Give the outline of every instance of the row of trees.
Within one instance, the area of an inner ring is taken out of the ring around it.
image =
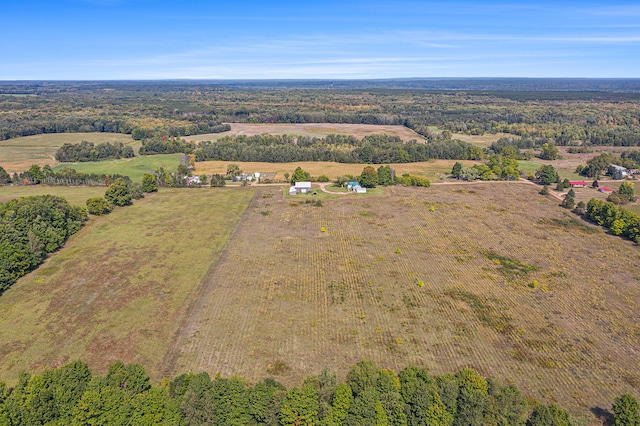
[[[343,163],[357,163],[376,164],[417,162],[432,159],[454,159],[477,160],[484,158],[482,147],[459,141],[447,141],[427,143],[419,143],[415,140],[404,143],[399,137],[384,135],[376,135],[366,136],[361,140],[351,137],[330,136],[324,139],[265,134],[251,137],[241,135],[234,138],[226,137],[214,142],[201,142],[194,152],[198,161],[216,160],[229,161],[264,162],[332,161]]]
[[[139,149],[139,154],[142,155],[165,154],[182,153],[191,154],[194,150],[194,146],[191,144],[178,137],[176,138],[159,137],[159,138],[144,139],[140,148]]]
[[[81,173],[72,168],[65,167],[55,172],[48,164],[42,167],[33,164],[27,171],[19,173],[14,173],[12,179],[0,166],[0,184],[5,184],[12,183],[15,185],[32,185],[43,184],[55,186],[107,186],[117,179],[122,179],[128,182],[131,181],[129,177],[117,174],[111,175],[87,173]]]
[[[56,151],[55,156],[56,160],[62,162],[89,162],[106,160],[110,159],[131,158],[135,155],[132,147],[119,142],[110,143],[108,142],[95,145],[91,142],[83,141],[78,144],[65,143]]]
[[[586,205],[584,216],[593,222],[610,229],[613,234],[626,237],[637,243],[640,243],[640,216],[622,207],[618,207],[612,202],[607,202],[595,199],[591,199]]]
[[[371,361],[362,361],[351,367],[344,382],[338,381],[336,375],[325,369],[318,375],[306,377],[300,387],[287,388],[273,379],[266,379],[252,386],[239,377],[211,379],[207,373],[181,375],[158,386],[153,386],[141,365],[115,362],[104,376],[93,376],[85,363],[77,361],[39,375],[20,374],[17,386],[10,389],[0,383],[0,425],[40,424],[149,425],[316,425],[333,426],[368,425],[517,426],[575,425],[569,413],[555,403],[548,405],[527,401],[516,387],[490,378],[486,379],[470,368],[463,369],[454,374],[434,376],[422,368],[408,367],[397,373],[379,368]],[[612,408],[615,424],[622,426],[640,424],[637,399],[629,394],[624,394],[614,400]]]
[[[63,246],[67,239],[81,228],[87,217],[86,212],[80,207],[71,206],[64,198],[50,195],[25,197],[0,204],[0,293],[6,290],[19,278],[35,268],[46,258],[47,254],[52,252]]]

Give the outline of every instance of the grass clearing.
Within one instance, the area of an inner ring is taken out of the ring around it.
[[[53,255],[39,268],[21,279],[0,297],[0,379],[14,385],[21,370],[35,373],[79,359],[85,360],[97,374],[104,373],[108,365],[115,360],[141,363],[154,378],[162,377],[164,357],[193,302],[198,299],[201,283],[211,264],[215,263],[255,193],[254,189],[203,189],[163,189],[125,208],[117,208],[111,215],[92,219],[79,233],[71,237],[64,248]]]
[[[384,367],[397,369],[413,364],[428,367],[437,375],[471,365],[484,374],[514,382],[527,396],[560,403],[576,414],[590,415],[590,407],[606,407],[619,393],[635,391],[623,377],[640,375],[636,352],[640,331],[640,306],[640,249],[631,243],[603,232],[587,233],[572,226],[551,225],[545,221],[566,220],[566,211],[539,194],[533,185],[469,185],[463,192],[453,184],[426,188],[389,188],[375,198],[343,196],[325,201],[321,207],[276,202],[282,188],[261,187],[234,239],[205,280],[201,299],[175,344],[166,372],[201,371],[228,376],[237,373],[252,382],[271,375],[289,385],[298,385],[303,377],[328,365],[344,375],[349,365],[365,357]],[[515,279],[501,270],[509,262],[519,274]],[[486,257],[488,252],[500,257],[500,264]]]
[[[4,186],[0,187],[0,202],[5,202],[16,198],[43,195],[54,195],[63,197],[72,204],[77,206],[86,207],[86,199],[94,197],[103,197],[107,187],[95,187],[84,186],[74,187],[56,186],[32,185],[30,186]]]
[[[79,172],[87,173],[108,174],[106,175],[120,174],[129,176],[135,182],[141,182],[144,173],[149,172],[154,172],[158,167],[162,167],[167,171],[173,172],[177,169],[181,154],[166,154],[164,155],[152,155],[138,156],[127,159],[109,160],[97,162],[87,162],[65,163],[59,165],[53,170],[60,170],[61,168],[68,167],[72,168]]]
[[[520,137],[511,134],[501,133],[492,134],[488,133],[483,135],[469,135],[462,133],[452,133],[452,139],[456,139],[488,148],[491,144],[504,137],[509,138],[520,139]]]
[[[322,123],[288,124],[260,124],[238,123],[229,123],[232,129],[227,132],[187,136],[183,139],[190,141],[214,141],[226,136],[233,136],[244,135],[251,136],[263,134],[284,135],[284,134],[323,138],[330,134],[345,135],[353,135],[358,138],[362,138],[365,136],[377,134],[386,134],[400,137],[403,141],[416,140],[423,140],[422,136],[407,127],[398,125],[381,125]]]
[[[33,164],[37,164],[41,166],[47,164],[53,167],[61,163],[55,160],[54,155],[57,149],[65,143],[77,144],[84,140],[95,144],[109,142],[121,142],[132,147],[136,153],[141,143],[140,141],[134,141],[130,135],[117,133],[58,133],[56,134],[43,134],[0,141],[0,165],[10,173],[17,172],[21,172],[29,168]]]

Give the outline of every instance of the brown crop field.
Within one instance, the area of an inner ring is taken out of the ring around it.
[[[398,125],[381,125],[322,123],[288,124],[260,124],[238,123],[229,123],[232,129],[227,132],[188,136],[184,137],[185,140],[198,142],[203,141],[212,141],[217,140],[225,136],[231,136],[244,135],[251,136],[263,134],[284,135],[284,134],[305,136],[323,138],[330,134],[347,135],[353,135],[359,138],[370,135],[379,134],[386,134],[400,137],[403,141],[416,140],[423,140],[422,136],[407,127]]]
[[[299,384],[302,378],[328,365],[344,375],[347,367],[362,358],[374,359],[381,366],[398,369],[410,364],[424,365],[437,374],[471,366],[485,374],[515,382],[529,397],[562,403],[576,414],[588,416],[592,407],[608,407],[615,396],[625,391],[637,394],[640,383],[640,249],[628,241],[607,234],[559,208],[556,201],[538,195],[534,185],[443,185],[427,189],[392,188],[373,198],[346,197],[325,201],[321,208],[304,202],[305,198],[282,200],[280,188],[261,188],[220,260],[206,275],[201,296],[167,357],[164,372],[169,375],[187,371],[242,375],[252,381],[271,375],[287,384]]]
[[[122,142],[126,144],[131,145],[136,153],[141,143],[138,141],[134,141],[130,135],[115,133],[60,133],[58,134],[43,134],[0,141],[0,165],[10,173],[23,171],[27,169],[33,164],[37,164],[41,166],[48,164],[53,167],[59,164],[54,157],[56,150],[65,143],[77,144],[84,140],[95,144],[107,142]]]
[[[217,259],[234,230],[255,191],[249,188],[241,189],[208,188],[200,190],[162,190],[125,208],[118,208],[108,216],[93,219],[61,249],[36,270],[22,278],[0,297],[0,380],[14,385],[21,370],[39,374],[46,368],[64,364],[77,359],[85,360],[99,374],[104,372],[109,364],[116,360],[141,363],[154,378],[159,378],[164,356],[198,292],[204,276],[209,268]]]

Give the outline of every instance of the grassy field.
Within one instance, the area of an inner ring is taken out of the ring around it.
[[[104,196],[106,187],[67,187],[55,186],[33,185],[31,186],[3,186],[0,190],[0,202],[5,202],[9,200],[21,197],[43,195],[47,194],[61,196],[74,205],[85,207],[87,198]]]
[[[466,142],[482,146],[483,147],[488,147],[499,139],[504,137],[519,138],[513,135],[504,133],[489,134],[479,135],[469,135],[461,133],[455,133],[452,135],[452,139],[457,139]]]
[[[258,135],[266,133],[277,135],[287,134],[323,138],[330,134],[349,135],[353,135],[359,138],[370,135],[377,134],[386,134],[400,137],[403,141],[408,141],[413,139],[422,140],[422,136],[407,127],[398,125],[341,124],[329,123],[285,124],[260,124],[238,123],[229,123],[232,129],[227,132],[187,136],[183,138],[189,141],[212,141],[217,140],[225,136],[230,136],[245,135],[249,136]]]
[[[62,133],[58,134],[43,134],[0,141],[0,165],[10,173],[23,171],[29,168],[33,164],[37,164],[41,166],[48,164],[52,167],[59,164],[54,157],[56,150],[65,143],[70,143],[74,144],[79,143],[84,140],[95,144],[107,142],[122,142],[126,144],[131,145],[136,153],[141,143],[132,139],[130,135],[115,133]]]
[[[275,179],[283,182],[285,173],[292,175],[297,166],[310,173],[314,178],[324,174],[333,180],[338,176],[348,174],[359,175],[366,165],[330,162],[306,162],[284,163],[244,162],[214,161],[196,162],[196,174],[207,173],[205,174],[219,173],[224,174],[229,163],[237,163],[244,172],[276,172]],[[431,160],[424,162],[391,164],[398,176],[407,173],[425,176],[431,179],[438,179],[450,173],[455,160]],[[460,161],[466,165],[471,166],[478,162],[472,161]]]
[[[165,155],[152,155],[138,156],[128,159],[111,160],[96,162],[90,162],[68,163],[61,164],[53,169],[58,170],[64,167],[69,167],[74,169],[79,172],[87,173],[110,174],[120,174],[130,176],[134,182],[140,182],[145,172],[153,172],[159,167],[163,167],[168,171],[174,172],[178,166],[181,154],[167,154]]]
[[[60,250],[38,269],[20,280],[0,297],[0,379],[14,385],[20,371],[40,372],[45,368],[61,365],[76,359],[86,360],[97,373],[104,372],[108,364],[116,360],[142,363],[155,379],[161,377],[166,349],[170,347],[193,301],[199,297],[200,285],[208,269],[217,259],[255,193],[253,189],[216,189],[204,188],[191,190],[163,190],[125,208],[118,208],[109,216],[93,219]]]
[[[169,355],[166,374],[190,371],[241,375],[252,381],[271,375],[288,384],[299,384],[302,377],[329,365],[343,375],[347,367],[362,358],[371,358],[383,367],[398,369],[411,364],[426,366],[437,374],[471,366],[486,374],[516,383],[529,397],[558,402],[576,414],[587,415],[593,407],[608,407],[615,396],[623,392],[638,392],[640,369],[637,352],[640,335],[640,248],[586,223],[558,207],[556,201],[538,195],[533,185],[443,185],[428,189],[392,188],[373,198],[343,197],[325,201],[323,207],[278,202],[282,189],[275,187],[262,187],[222,257],[205,278],[202,295]]]

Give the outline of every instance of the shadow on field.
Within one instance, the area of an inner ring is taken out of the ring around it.
[[[605,425],[613,425],[614,423],[614,417],[612,413],[607,409],[599,407],[593,407],[589,410]]]

